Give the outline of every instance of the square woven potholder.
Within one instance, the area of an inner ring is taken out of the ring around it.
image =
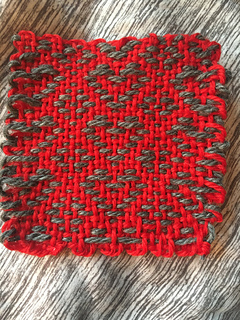
[[[40,37],[29,31],[22,31],[13,37],[13,43],[17,50],[10,58],[10,86],[8,105],[9,111],[4,132],[7,139],[2,145],[5,155],[0,176],[3,214],[2,241],[7,248],[39,256],[58,253],[66,246],[76,255],[90,256],[98,249],[105,255],[117,256],[124,250],[133,255],[142,255],[150,251],[156,255],[170,257],[175,253],[182,256],[207,255],[214,237],[213,222],[220,222],[222,218],[218,205],[223,202],[225,194],[222,183],[225,166],[224,150],[227,146],[223,121],[226,117],[226,107],[225,102],[228,92],[224,86],[226,79],[225,69],[218,64],[220,53],[220,45],[203,38],[200,34],[159,36],[152,34],[142,39],[128,37],[109,42],[99,39],[88,42],[81,40],[63,40],[60,36],[47,34]]]

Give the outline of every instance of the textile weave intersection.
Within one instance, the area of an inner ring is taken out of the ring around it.
[[[226,99],[229,91],[225,88],[226,76],[224,68],[218,64],[220,56],[220,45],[205,38],[199,34],[158,36],[154,34],[142,39],[127,37],[109,42],[99,39],[88,42],[81,40],[64,40],[58,35],[45,34],[41,38],[29,31],[21,31],[13,37],[13,43],[17,50],[10,58],[10,86],[8,102],[9,111],[4,132],[7,139],[2,147],[6,156],[2,161],[1,182],[1,205],[4,211],[1,240],[7,248],[38,256],[55,255],[67,246],[75,255],[90,256],[98,249],[105,255],[115,256],[124,251],[132,255],[142,255],[150,251],[157,256],[171,257],[175,253],[180,256],[205,255],[210,252],[210,245],[214,238],[214,223],[223,220],[218,206],[224,201],[225,192],[222,186],[222,179],[226,167],[224,151],[227,146],[223,121],[226,117]]]

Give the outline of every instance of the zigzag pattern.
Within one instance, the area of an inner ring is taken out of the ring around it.
[[[0,177],[4,225],[1,237],[5,247],[36,255],[56,254],[66,246],[78,255],[90,256],[98,248],[104,255],[118,255],[124,250],[133,255],[141,255],[149,251],[158,256],[172,256],[174,252],[179,255],[208,254],[214,237],[213,223],[222,219],[218,204],[223,202],[225,193],[221,182],[226,167],[224,153],[227,146],[223,124],[226,114],[225,100],[229,93],[224,86],[226,77],[224,68],[217,63],[220,56],[220,45],[203,38],[200,34],[188,35],[168,35],[161,37],[152,34],[142,40],[130,37],[108,42],[102,39],[86,42],[82,40],[64,40],[55,34],[36,37],[31,31],[22,31],[12,39],[18,52],[11,56],[9,66],[11,70],[9,81],[11,88],[8,101],[9,112],[4,133],[7,140],[2,146],[6,155]]]

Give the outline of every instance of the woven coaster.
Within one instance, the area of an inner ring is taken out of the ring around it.
[[[200,34],[159,36],[152,34],[142,39],[128,37],[109,42],[99,39],[88,42],[81,40],[63,40],[60,36],[47,34],[39,38],[30,31],[22,31],[12,39],[17,52],[11,56],[9,66],[11,71],[9,82],[11,86],[8,102],[9,111],[4,132],[7,141],[3,143],[4,159],[0,176],[3,214],[2,241],[7,248],[39,256],[58,253],[67,246],[76,255],[91,256],[98,248],[103,254],[114,256],[124,251],[132,255],[143,255],[149,251],[158,256],[170,257],[175,253],[180,256],[205,255],[210,252],[210,245],[214,238],[213,222],[221,222],[222,218],[218,205],[224,201],[225,192],[222,186],[222,179],[226,166],[224,152],[227,146],[223,121],[226,117],[225,99],[229,93],[224,86],[226,77],[224,68],[218,64],[220,53],[220,45],[203,38]]]

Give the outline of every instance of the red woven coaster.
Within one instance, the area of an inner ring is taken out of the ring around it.
[[[86,42],[82,40],[64,40],[57,35],[45,35],[37,38],[31,31],[22,31],[13,37],[13,43],[18,51],[10,57],[10,86],[8,105],[10,112],[6,121],[5,135],[8,140],[3,145],[5,156],[1,173],[1,188],[4,225],[2,229],[2,241],[7,248],[39,256],[58,253],[66,246],[78,255],[91,256],[98,248],[104,254],[114,256],[125,250],[132,255],[142,255],[149,251],[156,255],[170,257],[175,253],[184,256],[208,254],[214,235],[213,223],[223,220],[217,205],[223,202],[225,193],[222,184],[222,177],[225,172],[224,150],[226,146],[223,120],[226,116],[225,101],[228,92],[225,88],[225,69],[217,63],[220,56],[220,45],[205,39],[199,34],[189,35],[168,35],[161,37],[152,34],[143,39],[128,37],[108,42],[102,39]]]

